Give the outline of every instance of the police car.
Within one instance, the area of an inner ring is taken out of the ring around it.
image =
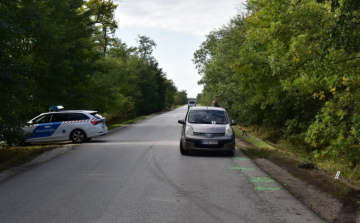
[[[53,106],[49,108],[50,112],[42,114],[32,119],[28,122],[28,126],[25,126],[23,129],[30,137],[25,140],[25,142],[37,142],[50,141],[71,140],[75,143],[82,143],[90,140],[93,138],[107,134],[108,130],[105,122],[105,118],[98,114],[97,111],[83,110],[63,110],[64,106]]]

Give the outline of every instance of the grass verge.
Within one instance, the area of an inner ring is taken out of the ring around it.
[[[336,162],[333,160],[327,160],[314,156],[310,153],[300,149],[287,141],[283,140],[279,140],[278,143],[273,143],[266,140],[268,136],[265,134],[256,135],[252,130],[248,136],[243,136],[243,132],[235,127],[234,130],[236,137],[252,144],[254,146],[248,146],[245,150],[243,147],[242,151],[250,158],[254,160],[261,158],[268,160],[280,167],[287,170],[287,172],[296,177],[341,201],[343,205],[343,212],[355,218],[360,208],[360,186],[357,169],[351,169],[344,164],[343,161]],[[300,165],[305,163],[308,164],[314,164],[319,169],[309,169],[299,168]],[[337,171],[341,171],[339,180],[334,179]],[[278,181],[280,177],[274,176]],[[296,194],[296,192],[290,190],[290,192]]]
[[[49,151],[58,147],[59,147],[59,145],[51,144],[35,144],[37,145],[32,145],[24,147],[14,147],[8,148],[4,147],[0,147],[0,171],[6,170],[15,167],[19,166],[30,161],[37,156],[47,151]]]
[[[143,116],[133,119],[129,120],[119,123],[115,124],[111,124],[108,126],[108,130],[114,129],[114,128],[129,124],[131,124],[139,120],[144,119],[150,116],[153,116],[151,115],[145,115],[147,116]]]
[[[261,133],[257,134],[250,130],[247,136],[243,136],[241,129],[234,128],[235,135],[239,138],[248,142],[255,146],[258,149],[262,149],[261,153],[265,153],[273,157],[286,157],[296,161],[299,163],[314,163],[318,168],[326,171],[334,175],[340,170],[340,177],[348,182],[354,186],[360,188],[360,165],[354,168],[350,167],[346,161],[340,159],[336,160],[320,157],[310,151],[307,151],[303,146],[295,145],[289,141],[283,140],[278,140],[277,143],[274,143],[269,140],[267,140],[269,136],[265,133]],[[255,152],[254,157],[263,155],[259,154],[255,154],[260,152]]]

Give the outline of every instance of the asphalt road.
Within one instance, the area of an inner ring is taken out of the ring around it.
[[[229,157],[222,153],[193,153],[189,156],[182,156],[179,151],[180,127],[176,120],[184,118],[187,107],[182,108],[147,119],[82,145],[45,163],[37,165],[0,183],[0,222],[144,222],[232,222],[241,223],[290,222],[299,223],[324,222],[320,218],[272,179],[237,149],[235,157]]]

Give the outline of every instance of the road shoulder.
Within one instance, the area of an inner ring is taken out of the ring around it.
[[[288,159],[288,158],[279,159],[263,158],[256,158],[252,160],[264,171],[268,174],[285,188],[304,204],[307,206],[327,222],[352,222],[360,223],[360,216],[359,218],[360,210],[353,208],[358,206],[356,204],[352,205],[345,201],[333,197],[330,192],[332,190],[336,190],[333,185],[333,177],[324,171],[317,169],[302,169],[298,168],[296,162]],[[241,139],[236,139],[237,144],[246,154],[246,150],[254,146],[247,142]]]

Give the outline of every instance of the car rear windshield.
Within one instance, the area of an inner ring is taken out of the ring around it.
[[[189,104],[195,104],[195,102],[194,101],[190,101]]]
[[[100,115],[96,113],[92,113],[90,114],[98,119],[102,119],[104,118]]]
[[[190,123],[209,124],[228,124],[228,119],[227,115],[225,111],[211,110],[193,110],[189,112],[188,120]]]

